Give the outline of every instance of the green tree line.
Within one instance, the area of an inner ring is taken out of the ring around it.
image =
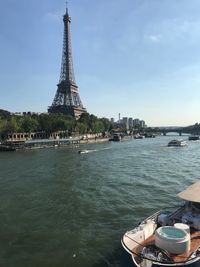
[[[0,110],[0,136],[6,136],[7,134],[18,133],[42,132],[51,133],[59,131],[65,131],[70,135],[75,132],[79,134],[92,133],[100,133],[113,130],[113,124],[106,118],[99,118],[92,114],[87,113],[83,113],[79,119],[77,120],[71,116],[69,116],[62,114],[48,114],[44,113],[40,114],[24,115],[21,116],[12,114],[9,112],[4,110]]]

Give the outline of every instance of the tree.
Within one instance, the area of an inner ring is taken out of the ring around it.
[[[39,121],[38,130],[41,131],[45,131],[47,133],[51,133],[53,131],[52,118],[50,115],[46,114],[45,115],[44,113],[39,116]]]
[[[9,119],[11,115],[10,112],[9,112],[5,110],[0,109],[0,118],[5,119]]]
[[[76,131],[80,134],[88,133],[87,132],[87,124],[86,124],[82,122],[79,122],[79,120],[76,124]]]
[[[26,115],[22,118],[21,123],[21,131],[26,132],[33,132],[37,131],[38,126],[39,124],[37,120],[29,115]]]
[[[82,113],[78,121],[80,123],[84,124],[86,129],[85,132],[85,133],[90,131],[90,114],[88,113]]]
[[[4,133],[8,134],[6,133],[13,133],[18,132],[18,131],[20,127],[17,121],[17,118],[15,116],[11,116],[10,119],[5,121],[4,132]]]
[[[59,131],[61,131],[63,137],[70,135],[74,132],[77,132],[81,134],[89,133],[102,133],[106,131],[110,131],[114,126],[108,119],[104,118],[99,118],[92,114],[86,113],[82,113],[79,119],[77,121],[74,117],[58,113],[48,114],[44,113],[39,115],[36,114],[32,115],[27,115],[21,116],[11,115],[8,111],[0,110],[0,133],[5,136],[9,133],[20,132],[46,132],[47,134]]]
[[[89,117],[89,128],[92,133],[97,133],[98,131],[98,127],[99,129],[98,124],[98,119],[95,115],[91,114]]]
[[[113,130],[114,126],[114,125],[109,119],[105,118],[101,118],[100,120],[101,120],[104,126],[104,131],[109,131]]]

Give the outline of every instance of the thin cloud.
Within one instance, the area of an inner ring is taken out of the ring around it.
[[[158,24],[157,21],[147,26],[145,30],[145,39],[155,43],[163,41],[171,43],[175,42],[180,39],[183,40],[183,39],[188,43],[190,43],[199,40],[200,32],[200,20],[193,20],[171,19],[165,19]]]
[[[44,20],[48,21],[52,21],[52,22],[56,21],[60,21],[60,20],[62,16],[63,11],[59,10],[58,10],[54,12],[48,12],[45,14],[44,15]]]
[[[162,36],[160,35],[151,35],[147,36],[147,39],[154,43],[157,43],[161,41]]]

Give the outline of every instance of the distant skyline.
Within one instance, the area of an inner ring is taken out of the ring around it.
[[[117,121],[119,112],[122,117],[132,117],[144,120],[148,126],[185,126],[200,122],[200,19],[200,0],[194,0],[104,0],[98,1],[88,0],[70,0],[67,5],[72,20],[71,26],[73,61],[75,76],[82,102],[87,111],[99,117],[115,118]],[[51,105],[57,89],[60,73],[62,51],[63,33],[64,28],[62,19],[66,9],[66,1],[62,0],[0,0],[0,108],[13,112],[29,111],[36,112],[47,112],[47,107]]]

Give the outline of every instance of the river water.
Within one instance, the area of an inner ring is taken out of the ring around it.
[[[199,179],[200,159],[200,142],[188,142],[188,147],[172,148],[166,146],[169,141],[175,137],[166,136],[157,138],[98,144],[83,145],[79,147],[74,147],[14,152],[0,153],[0,266],[13,267],[108,267],[127,267],[132,266],[130,258],[121,247],[120,240],[125,231],[134,227],[144,218],[161,208],[176,205],[178,201],[176,194],[192,183]],[[90,149],[89,154],[78,154],[79,149]]]

